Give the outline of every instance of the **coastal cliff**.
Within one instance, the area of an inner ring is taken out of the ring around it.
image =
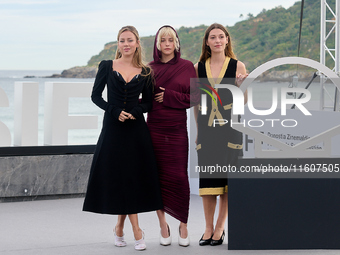
[[[90,66],[85,66],[83,67],[75,67],[62,71],[61,76],[63,78],[94,78],[96,75],[98,69],[96,68],[98,67]]]

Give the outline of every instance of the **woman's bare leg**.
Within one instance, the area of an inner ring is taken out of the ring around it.
[[[169,237],[168,225],[166,221],[165,212],[162,210],[157,210],[156,212],[158,217],[161,230],[161,234],[163,238],[165,238]]]
[[[118,215],[118,218],[117,223],[115,227],[115,231],[117,236],[121,237],[125,234],[123,232],[125,220],[127,215]]]
[[[187,223],[180,222],[180,227],[179,225],[180,233],[180,237],[185,239],[186,237],[187,239],[188,234]]]
[[[223,195],[220,195],[219,210],[219,212],[215,228],[213,239],[215,240],[219,240],[223,232],[225,225],[226,220],[228,213],[228,193],[224,193]]]
[[[216,205],[216,196],[214,195],[203,195],[202,198],[206,225],[205,230],[203,237],[204,240],[208,239],[213,235],[214,231],[214,216]]]
[[[132,228],[134,235],[135,240],[139,240],[142,239],[143,235],[142,237],[142,231],[139,226],[138,219],[138,215],[136,214],[129,214],[128,216],[132,226]]]

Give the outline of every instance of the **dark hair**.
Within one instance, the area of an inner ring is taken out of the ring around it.
[[[227,30],[223,25],[216,23],[215,23],[211,25],[206,29],[202,44],[202,50],[201,55],[199,61],[204,61],[210,57],[211,55],[211,51],[210,47],[208,47],[206,43],[208,39],[210,32],[214,29],[221,29],[225,34],[227,38],[228,36],[228,43],[225,48],[225,56],[227,56],[231,58],[236,59],[236,57],[232,49],[232,43],[230,35]]]

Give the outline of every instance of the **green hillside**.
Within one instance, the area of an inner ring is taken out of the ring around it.
[[[252,14],[248,14],[246,19],[239,22],[232,26],[227,28],[232,38],[234,50],[238,59],[245,63],[249,72],[258,66],[272,59],[280,57],[297,56],[298,48],[298,40],[301,2],[299,1],[289,8],[277,7],[270,10],[263,9],[261,13],[254,17]],[[300,56],[319,61],[320,57],[320,1],[312,0],[305,0],[304,15],[302,29]],[[202,39],[207,26],[202,25],[195,27],[182,27],[177,30],[181,43],[182,57],[195,63],[198,61],[201,51]],[[97,55],[92,57],[88,62],[88,66],[96,66],[102,59],[114,59],[117,43],[116,41],[105,44],[104,50]],[[154,41],[154,35],[147,37],[142,37],[141,40],[144,50],[144,57],[147,62],[152,61],[152,53]],[[335,6],[335,0],[332,0],[330,5]],[[330,36],[334,37],[334,33]],[[331,47],[335,45],[327,45]]]

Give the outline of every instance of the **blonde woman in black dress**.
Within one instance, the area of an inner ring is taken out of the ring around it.
[[[102,129],[94,155],[83,210],[98,213],[118,215],[118,222],[114,228],[115,246],[126,246],[123,230],[125,220],[128,215],[135,238],[135,250],[146,250],[143,232],[139,226],[137,213],[158,210],[163,208],[161,197],[157,168],[150,135],[142,113],[150,111],[152,103],[153,80],[151,76],[151,69],[142,63],[141,46],[137,30],[132,26],[125,26],[118,32],[118,46],[115,60],[101,61],[92,92],[92,100],[99,107],[105,111]],[[108,100],[104,101],[102,93],[106,85]],[[142,99],[138,100],[141,93]]]
[[[242,134],[230,127],[230,122],[232,107],[232,96],[228,89],[221,89],[217,91],[223,102],[223,105],[217,104],[207,95],[207,114],[203,116],[200,112],[200,106],[195,106],[195,116],[197,124],[198,134],[196,142],[197,144],[198,166],[213,166],[217,165],[222,166],[236,166],[242,145]],[[208,27],[203,38],[202,51],[199,63],[195,64],[195,68],[198,78],[206,78],[208,85],[214,88],[214,84],[231,84],[231,80],[238,87],[247,75],[245,66],[242,62],[237,60],[233,52],[231,42],[230,36],[225,27],[216,23]],[[228,212],[228,178],[205,178],[200,174],[199,193],[202,198],[206,224],[204,233],[199,243],[201,246],[206,245],[219,245],[223,243],[225,234],[224,227]],[[224,119],[229,120],[228,124],[214,126],[212,123],[214,119]],[[218,218],[214,226],[214,215],[217,202],[217,196],[220,196]]]

